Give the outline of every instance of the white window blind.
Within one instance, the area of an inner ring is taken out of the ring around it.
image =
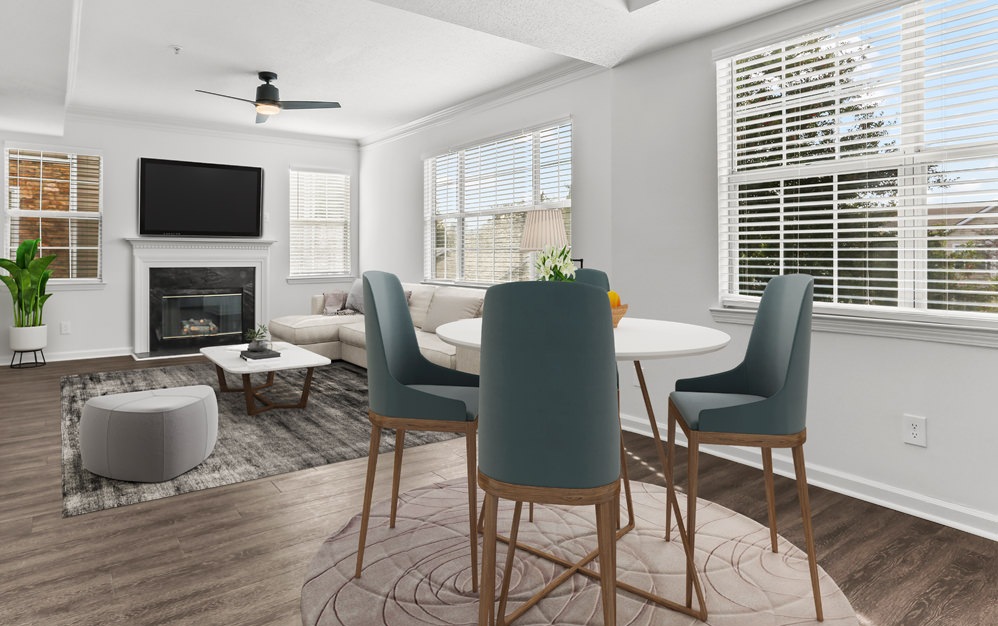
[[[815,301],[830,305],[826,310],[878,316],[919,315],[940,318],[970,317],[993,322],[998,311],[998,4],[983,0],[923,0],[717,61],[721,304],[736,305],[756,299],[772,276],[800,271],[815,276]]]
[[[345,275],[351,274],[350,177],[344,174],[292,169],[290,175],[290,277]]]
[[[528,279],[530,272],[529,253],[519,251],[526,211],[545,208],[561,208],[570,240],[571,229],[572,128],[570,121],[531,131],[514,134],[426,159],[424,163],[425,222],[424,243],[424,277],[432,281],[477,284],[489,284]]]
[[[102,218],[101,179],[102,157],[97,155],[7,147],[5,151],[7,190],[5,222],[7,236],[5,257],[13,259],[20,242],[29,239],[41,239],[38,256],[57,255],[50,265],[53,283],[65,281],[93,281],[101,279],[101,224]]]

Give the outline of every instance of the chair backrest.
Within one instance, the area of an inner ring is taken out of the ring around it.
[[[414,373],[420,368],[422,360],[405,294],[397,276],[386,272],[368,271],[363,274],[365,312],[365,338],[367,349],[368,384],[371,409],[378,413],[391,414],[393,407],[387,406],[393,396],[394,388],[411,379]]]
[[[803,429],[806,411],[813,297],[813,278],[807,275],[797,274],[776,277],[770,280],[762,296],[742,366],[747,383],[746,393],[769,397],[779,392],[783,396],[781,404],[788,409],[788,418],[795,423],[786,425],[786,432],[798,432]]]
[[[564,282],[520,282],[493,286],[486,294],[483,319],[479,415],[479,469],[491,478],[512,484],[559,488],[590,488],[607,485],[620,477],[620,434],[617,414],[615,354],[609,301],[601,290],[581,289]]]
[[[604,271],[592,268],[581,268],[576,270],[575,275],[575,282],[578,283],[591,285],[599,288],[605,291],[610,291],[610,286],[608,276]]]

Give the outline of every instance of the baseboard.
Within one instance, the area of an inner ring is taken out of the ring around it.
[[[944,501],[842,471],[808,462],[806,466],[809,484],[882,506],[992,540],[998,542],[998,516],[957,504]],[[722,458],[761,469],[761,459],[758,449],[732,446],[714,447],[705,445],[700,448],[702,452]],[[638,417],[622,413],[621,418],[623,428],[628,431],[648,436],[653,435],[647,417]],[[774,450],[773,456],[774,472],[790,478],[794,477],[793,462],[790,454]],[[686,440],[682,433],[677,431],[676,444],[686,447]],[[659,428],[663,438],[666,433],[666,426],[660,422]]]
[[[129,355],[133,354],[133,349],[131,346],[123,347],[94,350],[64,351],[58,352],[51,352],[45,351],[44,355],[47,362],[88,359]],[[0,355],[0,365],[10,362],[12,354],[9,351]]]

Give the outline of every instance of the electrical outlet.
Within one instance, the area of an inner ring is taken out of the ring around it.
[[[71,323],[68,321],[61,321],[60,324],[60,334],[67,335],[71,334]]]
[[[906,414],[903,414],[903,426],[902,441],[907,444],[923,447],[927,447],[927,419],[924,417]]]

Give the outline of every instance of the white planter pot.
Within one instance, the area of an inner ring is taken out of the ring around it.
[[[30,351],[44,349],[47,344],[47,325],[23,327],[10,327],[10,346],[12,351]]]

